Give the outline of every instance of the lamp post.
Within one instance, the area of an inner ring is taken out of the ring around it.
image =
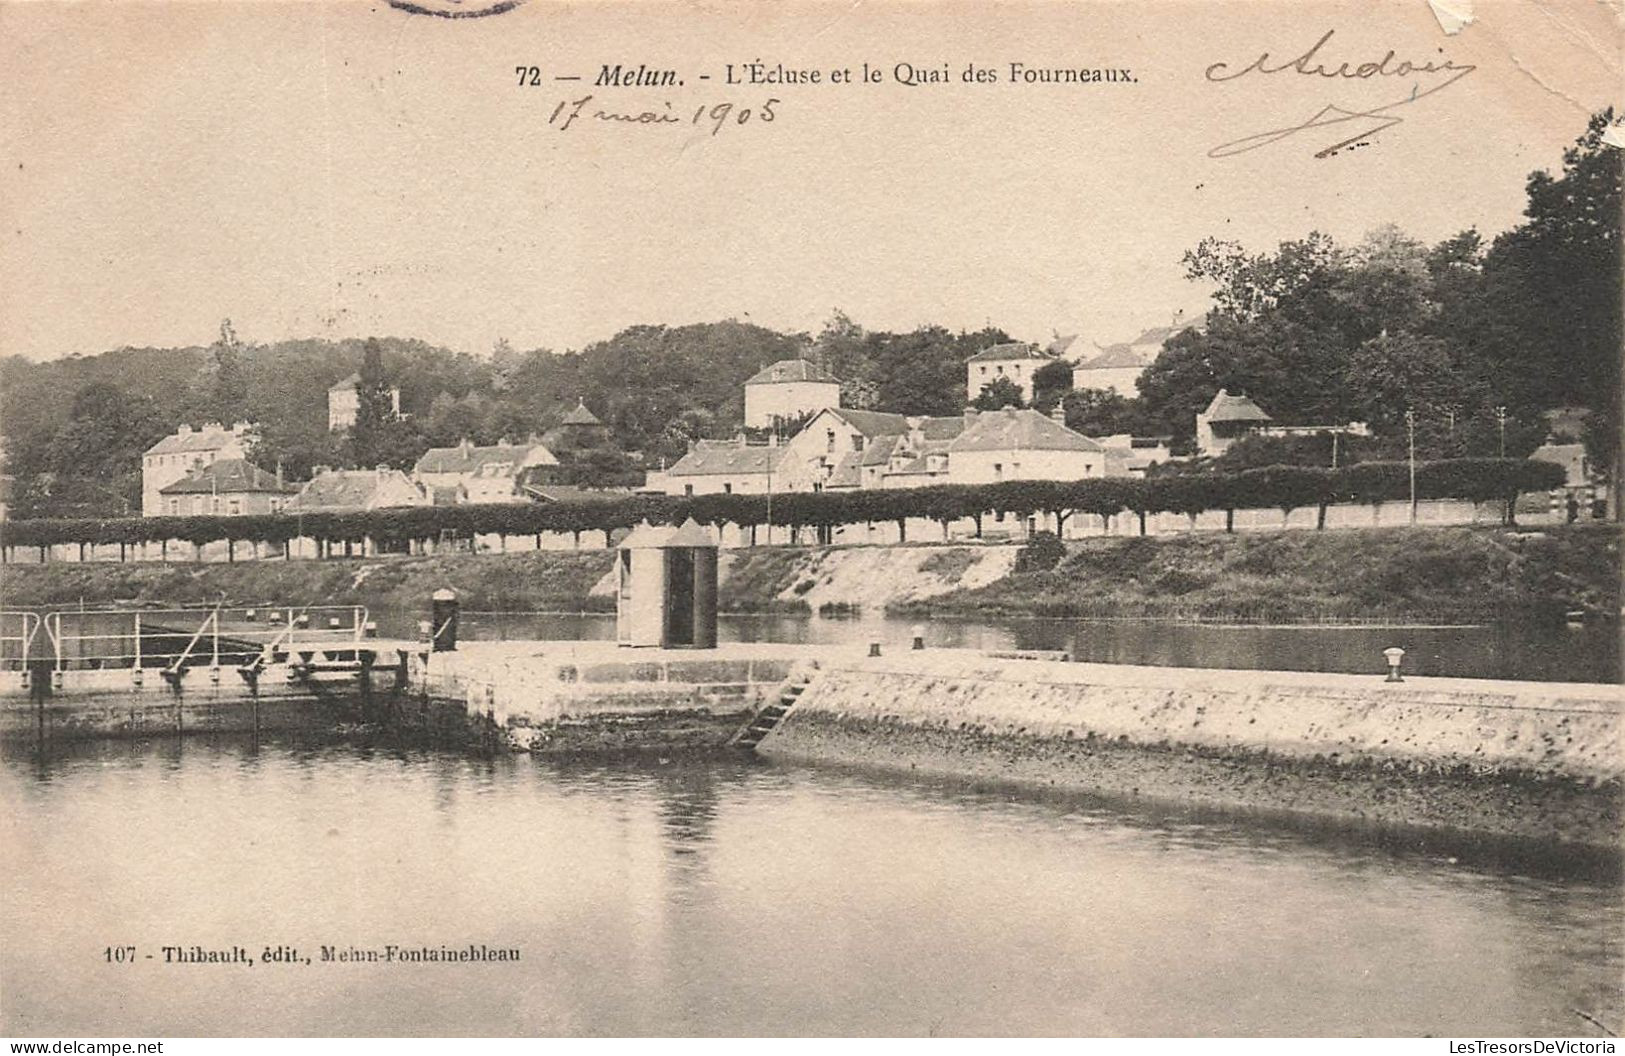
[[[1417,518],[1416,465],[1415,440],[1415,430],[1416,416],[1414,410],[1407,410],[1404,415],[1407,427],[1410,514],[1410,524],[1415,525]]]

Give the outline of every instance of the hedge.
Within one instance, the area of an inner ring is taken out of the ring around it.
[[[673,525],[691,517],[702,523],[827,528],[852,524],[926,519],[945,524],[990,513],[1024,516],[1049,512],[1061,522],[1076,512],[1106,518],[1127,510],[1140,516],[1163,511],[1195,515],[1211,510],[1320,507],[1339,502],[1377,503],[1408,499],[1411,473],[1407,463],[1361,463],[1335,470],[1298,466],[1271,466],[1230,474],[1194,474],[1147,478],[1094,478],[1075,481],[1012,481],[981,485],[940,485],[907,489],[875,489],[844,492],[795,492],[772,495],[715,494],[687,497],[637,495],[582,503],[433,506],[339,513],[0,521],[0,547],[146,543],[176,540],[199,545],[219,541],[280,545],[298,537],[337,541],[369,539],[396,544],[435,539],[445,532],[518,536],[551,533],[613,532],[646,520]],[[1416,464],[1416,494],[1419,499],[1501,500],[1510,507],[1520,493],[1549,490],[1564,483],[1564,470],[1552,463],[1510,459],[1455,459]]]

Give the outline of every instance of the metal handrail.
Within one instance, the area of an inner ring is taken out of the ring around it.
[[[213,650],[214,666],[218,666],[219,646],[219,619],[220,607],[216,606],[199,626],[184,650],[166,669],[173,674],[182,668],[206,629],[213,625]],[[139,649],[139,633],[135,638]]]
[[[292,647],[295,637],[307,637],[307,645],[330,648],[359,642],[364,638],[368,612],[364,606],[333,606],[273,607],[268,610],[287,617],[285,626],[264,621],[253,608],[217,605],[210,608],[180,609],[110,609],[59,611],[35,618],[51,640],[50,654],[58,671],[77,661],[97,665],[142,667],[146,662],[158,661],[172,673],[193,657],[205,633],[211,633],[210,646],[212,663],[218,667],[223,637],[231,645],[250,646],[263,654],[264,648]],[[348,623],[337,627],[299,627],[300,619],[324,612],[348,617]],[[163,624],[191,626],[194,619],[198,621],[184,648],[154,648],[154,638],[161,644],[187,632]],[[223,623],[224,614],[234,609],[244,613],[248,622],[232,625]],[[113,627],[97,626],[97,621],[112,621]],[[245,649],[231,648],[240,655]]]
[[[42,623],[41,618],[38,614],[24,610],[0,610],[0,662],[16,661],[21,664],[26,665],[31,656],[34,641]],[[11,620],[20,620],[22,625],[20,634],[4,634],[4,629]],[[5,643],[17,642],[17,653],[15,657],[5,655]]]

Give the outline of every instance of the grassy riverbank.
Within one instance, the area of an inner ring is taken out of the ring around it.
[[[1070,543],[1066,557],[1050,572],[1013,573],[1014,546],[761,547],[724,553],[722,607],[734,611],[882,610],[907,615],[1157,617],[1226,620],[1485,620],[1559,617],[1569,610],[1618,614],[1620,602],[1620,530],[1613,525],[1585,525],[1524,533],[1489,526],[1098,539]],[[315,601],[417,610],[435,589],[452,586],[470,609],[609,611],[614,601],[608,592],[592,593],[613,567],[611,551],[585,550],[227,564],[73,563],[7,565],[0,573],[0,594],[8,607],[101,604],[116,600],[183,604]]]
[[[1269,621],[1412,619],[1437,621],[1552,619],[1574,610],[1606,615],[1620,612],[1620,529],[1613,525],[1581,525],[1532,533],[1485,527],[1405,528],[1334,532],[1296,532],[1086,540],[1069,544],[1066,557],[1051,571],[1012,574],[986,586],[892,607],[893,612],[968,616],[1117,616]]]

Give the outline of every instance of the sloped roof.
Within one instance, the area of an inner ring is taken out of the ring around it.
[[[963,433],[948,446],[948,452],[1027,450],[1050,450],[1092,452],[1104,452],[1103,445],[1054,421],[1050,417],[1030,409],[1007,408],[1003,410],[978,414],[967,425]]]
[[[1075,366],[1076,370],[1086,370],[1121,368],[1141,368],[1149,366],[1156,360],[1161,350],[1160,344],[1154,346],[1123,343],[1106,347],[1094,355],[1079,361]]]
[[[808,361],[798,358],[778,361],[765,367],[746,381],[745,385],[797,382],[815,382],[833,384],[839,384],[838,379]]]
[[[717,442],[699,441],[694,448],[667,470],[668,477],[709,475],[766,474],[776,469],[786,452],[786,448],[755,445],[742,446],[735,442],[725,441]]]
[[[709,529],[699,524],[690,516],[665,542],[665,547],[716,547],[718,542]]]
[[[977,353],[969,358],[969,363],[999,361],[1024,360],[1044,361],[1054,358],[1035,345],[1021,342],[1010,342],[991,346]]]
[[[160,494],[199,494],[256,493],[293,494],[300,490],[299,485],[279,483],[274,475],[241,459],[223,459],[193,470],[181,479],[160,489]]]
[[[887,435],[876,438],[865,446],[860,455],[859,464],[865,466],[887,464],[895,450],[903,439],[901,435]]]
[[[563,504],[588,503],[613,501],[633,493],[628,489],[623,488],[607,489],[588,489],[576,485],[524,484],[521,489],[529,496],[538,501]]]
[[[1084,350],[1084,344],[1081,334],[1058,335],[1046,347],[1045,351],[1052,357],[1061,358],[1070,358]]]
[[[822,412],[835,416],[871,440],[879,437],[904,435],[910,432],[909,417],[898,413],[842,408],[829,408]],[[926,440],[947,440],[957,436],[964,426],[963,417],[956,416],[920,416],[917,421]]]
[[[414,473],[451,473],[468,474],[480,472],[493,465],[511,464],[516,472],[524,462],[533,460],[534,465],[556,465],[559,461],[544,445],[536,444],[501,444],[488,446],[458,445],[451,447],[429,448],[414,466]]]
[[[199,452],[218,450],[234,442],[240,443],[245,438],[217,424],[212,424],[199,429],[164,437],[147,450],[145,454],[157,454]]]
[[[1249,398],[1243,394],[1232,395],[1222,388],[1216,394],[1204,413],[1209,422],[1246,421],[1271,421],[1271,417]]]
[[[289,506],[289,510],[326,510],[339,511],[366,508],[382,481],[377,470],[342,470],[320,474],[305,485]],[[408,478],[398,470],[388,470],[383,479],[397,478],[410,486]]]
[[[1042,361],[1052,358],[1048,353],[1034,344],[1022,342],[1008,342],[991,346],[971,356],[968,361],[972,363],[979,362],[1026,360]]]
[[[578,401],[578,406],[565,415],[562,421],[562,425],[579,426],[598,426],[604,423],[585,406],[584,399]]]
[[[639,523],[617,546],[621,549],[660,548],[666,545],[669,539],[676,534],[677,529],[666,525],[652,525],[646,520]]]
[[[849,452],[841,457],[824,483],[825,488],[855,488],[861,485],[860,466],[860,455],[855,452]]]

